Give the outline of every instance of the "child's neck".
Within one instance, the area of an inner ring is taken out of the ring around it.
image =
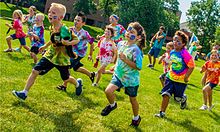
[[[76,31],[80,31],[82,28],[83,27],[75,27]]]
[[[111,26],[113,26],[113,27],[117,25],[117,23],[112,23]]]
[[[105,39],[106,41],[110,41],[110,37],[106,37]]]
[[[127,41],[127,45],[129,46],[135,43],[134,41]]]
[[[59,32],[60,29],[62,25],[62,23],[60,22],[56,23],[53,23],[53,29],[55,32]]]
[[[37,25],[38,27],[43,25],[43,23],[36,23],[36,27]]]

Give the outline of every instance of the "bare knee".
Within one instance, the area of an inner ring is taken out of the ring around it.
[[[39,71],[38,71],[34,69],[33,69],[31,74],[34,76],[35,76],[39,75]]]
[[[6,36],[6,40],[9,41],[12,39],[9,35],[7,38]]]

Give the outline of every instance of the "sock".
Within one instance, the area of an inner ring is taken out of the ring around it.
[[[137,121],[139,119],[139,115],[136,116],[135,117],[134,115],[133,120]]]
[[[24,89],[22,92],[25,93],[26,97],[28,93],[28,91]]]
[[[79,84],[76,80],[76,88],[79,87]]]
[[[110,104],[111,107],[114,107],[116,102],[115,103],[115,100],[113,104]]]

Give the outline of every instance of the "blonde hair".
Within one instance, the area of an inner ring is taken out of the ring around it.
[[[44,14],[40,13],[37,13],[36,15],[36,19],[38,17],[40,17],[43,22],[45,18]]]
[[[169,42],[165,45],[168,46],[173,49],[174,49],[174,47],[173,42]]]
[[[13,18],[16,13],[18,15],[20,20],[23,21],[23,14],[21,10],[14,10],[13,14]]]
[[[60,13],[58,14],[61,14],[64,19],[66,12],[66,7],[64,5],[57,3],[53,3],[52,2],[51,7],[55,7],[59,9]]]

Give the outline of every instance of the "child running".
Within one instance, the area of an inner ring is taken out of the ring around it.
[[[12,18],[13,16],[13,23],[12,25],[7,23],[6,22],[6,26],[7,26],[11,29],[15,30],[15,34],[9,35],[11,36],[6,37],[6,40],[8,45],[8,49],[4,50],[4,52],[13,52],[13,50],[11,44],[11,40],[18,39],[19,39],[20,43],[20,46],[25,48],[28,52],[30,51],[29,47],[26,44],[26,43],[25,39],[26,35],[23,31],[22,23],[23,19],[23,14],[21,10],[15,10],[13,13]]]
[[[140,75],[139,70],[141,70],[142,66],[143,54],[142,50],[145,46],[145,38],[146,40],[145,32],[142,26],[137,22],[134,22],[129,24],[125,37],[128,41],[120,41],[118,44],[118,58],[116,64],[115,70],[111,81],[109,85],[107,87],[105,91],[105,93],[109,103],[102,111],[101,114],[102,116],[106,116],[113,110],[117,108],[117,103],[115,102],[115,98],[114,91],[123,87],[125,88],[125,94],[129,95],[131,105],[132,105],[133,114],[134,116],[130,125],[133,126],[137,127],[141,121],[141,117],[139,115],[139,105],[136,98],[138,89],[140,82]]]
[[[35,66],[32,71],[32,72],[29,77],[23,91],[17,91],[13,90],[12,92],[18,99],[25,100],[27,97],[28,92],[35,81],[38,75],[44,75],[54,67],[59,70],[61,77],[64,82],[68,81],[75,85],[76,89],[76,95],[80,95],[82,91],[82,81],[81,79],[77,79],[77,80],[71,76],[70,77],[69,69],[70,61],[70,57],[68,56],[66,46],[75,44],[79,42],[79,41],[76,36],[72,41],[70,41],[72,36],[73,36],[70,32],[67,27],[62,24],[62,20],[64,17],[66,12],[66,8],[64,5],[56,3],[52,3],[48,13],[49,22],[52,24],[52,35],[54,38],[51,37],[51,40],[45,45],[40,48],[39,51],[42,51],[48,47],[50,47],[49,48],[41,59]],[[66,39],[69,38],[69,40],[63,40]]]
[[[116,46],[113,40],[111,39],[114,35],[114,31],[113,27],[109,26],[107,26],[105,30],[104,35],[105,37],[98,42],[98,46],[100,49],[99,54],[98,52],[98,56],[97,60],[98,58],[101,62],[101,65],[97,73],[97,77],[96,82],[91,85],[95,86],[98,86],[98,83],[100,79],[102,74],[105,73],[105,68],[109,65],[107,64],[113,63],[115,62],[117,51]]]
[[[93,84],[95,76],[95,72],[91,72],[86,69],[87,68],[81,67],[84,65],[79,61],[85,57],[88,45],[89,42],[90,46],[90,50],[88,58],[88,60],[92,60],[92,55],[94,46],[93,41],[94,43],[94,38],[91,37],[87,31],[82,28],[85,25],[86,19],[85,13],[81,12],[77,14],[77,15],[74,19],[74,26],[69,29],[75,34],[76,34],[80,41],[77,44],[73,45],[73,52],[75,52],[76,53],[78,57],[76,58],[71,58],[70,60],[71,64],[71,68],[73,68],[73,70],[84,74],[88,76]],[[67,85],[67,83],[63,83],[65,84],[59,85],[56,87],[60,90],[66,91]]]
[[[214,106],[212,103],[212,90],[217,86],[219,82],[220,70],[220,66],[219,55],[217,50],[212,50],[211,53],[210,60],[205,63],[202,67],[200,71],[200,73],[201,73],[205,72],[206,76],[206,77],[203,83],[202,81],[203,87],[204,85],[202,92],[203,90],[203,100],[204,104],[200,107],[200,110],[207,110],[207,109],[211,111]],[[209,107],[207,106],[207,102],[209,103]]]
[[[33,28],[33,32],[28,33],[30,34],[32,38],[31,47],[30,54],[33,59],[35,64],[36,64],[38,60],[37,55],[39,51],[39,48],[44,45],[45,41],[44,40],[44,29],[43,22],[44,18],[45,18],[43,14],[39,13],[36,16],[36,24],[34,24]]]
[[[32,41],[32,37],[30,33],[33,32],[33,27],[35,23],[36,12],[37,10],[35,6],[30,6],[29,9],[29,14],[24,17],[24,19],[23,23],[27,22],[28,28],[28,32],[26,36],[27,37],[29,37],[30,41]],[[22,45],[21,47],[20,45],[20,47],[15,49],[16,52],[21,52]]]
[[[170,42],[166,44],[166,51],[159,59],[158,65],[159,64],[161,64],[162,62],[164,69],[164,73],[160,75],[159,79],[160,79],[162,87],[164,87],[164,84],[167,72],[170,70],[170,63],[171,65],[170,57],[170,53],[172,49],[173,51],[173,42]]]
[[[182,31],[177,31],[174,36],[173,39],[174,50],[171,51],[170,55],[171,65],[170,70],[167,74],[166,76],[165,85],[163,88],[161,92],[162,97],[163,97],[161,106],[160,111],[158,114],[155,114],[156,117],[161,117],[162,119],[165,115],[165,112],[169,102],[170,97],[174,94],[174,99],[179,102],[180,102],[180,108],[185,110],[186,106],[187,97],[184,93],[187,86],[188,80],[189,82],[189,77],[191,74],[195,66],[194,61],[194,59],[192,57],[184,47],[186,46],[188,38],[187,37]]]

